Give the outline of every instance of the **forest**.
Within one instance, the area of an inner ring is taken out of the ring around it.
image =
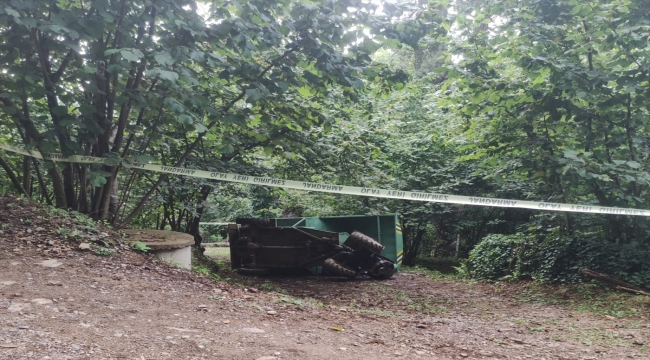
[[[182,231],[209,241],[221,241],[221,231],[200,227],[199,222],[227,222],[239,217],[264,217],[399,214],[403,225],[406,266],[444,257],[457,259],[460,273],[482,279],[534,279],[546,282],[581,282],[580,269],[591,268],[640,286],[650,285],[650,227],[645,217],[475,206],[333,194],[234,183],[138,170],[122,160],[309,182],[445,194],[650,210],[650,2],[643,0],[403,0],[388,1],[333,0],[4,0],[0,5],[0,145],[20,146],[33,151],[107,158],[103,163],[51,162],[0,150],[0,194],[15,194],[59,208],[82,213],[114,226]]]

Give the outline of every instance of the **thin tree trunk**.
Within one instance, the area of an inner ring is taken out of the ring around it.
[[[0,166],[4,169],[12,183],[18,192],[27,196],[28,197],[30,197],[29,193],[24,188],[19,180],[16,176],[14,172],[9,165],[4,159],[4,158],[0,156]]]
[[[191,221],[188,221],[188,225],[186,228],[186,233],[193,235],[195,240],[195,245],[199,246],[202,240],[200,236],[199,225],[201,218],[205,208],[205,203],[212,191],[214,187],[207,185],[203,185],[200,191],[201,195],[199,199],[196,210],[196,214]]]
[[[27,190],[29,195],[31,196],[31,187],[31,165],[30,167],[31,158],[27,156],[24,156],[23,159],[22,166],[23,176],[22,181],[22,185],[23,189]]]
[[[40,170],[40,167],[36,159],[32,158],[31,160],[32,160],[37,177],[40,189],[41,189],[42,195],[48,205],[52,205],[51,199],[49,194],[47,190],[47,187],[43,178],[42,174]]]

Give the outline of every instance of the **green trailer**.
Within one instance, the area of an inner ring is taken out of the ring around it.
[[[252,270],[264,270],[282,268],[301,268],[308,269],[315,273],[324,273],[351,278],[366,274],[376,279],[388,278],[401,267],[403,252],[403,244],[401,230],[397,215],[383,215],[379,216],[349,216],[260,219],[237,219],[236,224],[229,224],[229,239],[231,250],[231,264],[233,269]]]

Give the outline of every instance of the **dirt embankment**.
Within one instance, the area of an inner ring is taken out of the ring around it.
[[[346,281],[325,277],[303,277],[243,279],[234,274],[228,281],[220,281],[158,262],[153,257],[133,252],[119,240],[120,235],[77,216],[57,211],[51,212],[12,198],[0,198],[0,359],[288,359],[466,359],[598,359],[649,358],[650,323],[642,316],[648,309],[640,309],[638,317],[622,319],[572,311],[565,306],[523,301],[519,298],[495,292],[493,286],[426,277],[422,274],[402,273],[383,283],[368,280]]]

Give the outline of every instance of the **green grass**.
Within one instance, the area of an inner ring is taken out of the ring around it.
[[[214,258],[230,258],[230,248],[228,247],[206,247],[205,250],[206,248],[204,255],[207,256]]]

